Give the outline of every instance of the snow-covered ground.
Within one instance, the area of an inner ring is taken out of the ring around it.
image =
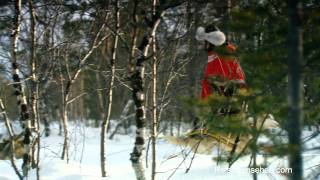
[[[108,177],[101,178],[100,174],[100,129],[96,128],[85,127],[79,123],[70,127],[71,138],[70,159],[68,164],[59,158],[61,153],[63,138],[57,135],[58,129],[54,128],[51,136],[47,138],[43,137],[41,144],[41,154],[40,173],[41,179],[48,180],[97,180],[102,179],[115,180],[135,180],[135,176],[129,158],[134,142],[134,136],[116,135],[114,140],[108,140],[107,145],[107,169]],[[252,179],[252,174],[250,174],[247,167],[249,162],[250,157],[248,156],[237,161],[228,172],[227,169],[227,164],[221,164],[217,165],[212,159],[215,154],[207,155],[196,154],[193,160],[191,160],[194,155],[188,148],[176,146],[168,143],[163,138],[159,138],[157,145],[157,179],[162,180],[170,179],[175,180],[235,180],[248,180]],[[277,168],[286,167],[286,160],[277,158],[268,158],[270,165],[268,168],[268,173],[259,173],[259,180],[277,180],[286,179],[286,177],[276,172]],[[13,170],[9,161],[0,160],[0,180],[10,179],[11,180],[18,179]],[[150,180],[151,160],[147,161],[146,175]],[[36,179],[36,172],[31,170],[29,180]],[[317,158],[312,155],[304,155],[309,159],[320,159],[318,154]],[[192,162],[191,168],[187,174],[186,171]],[[21,160],[18,161],[20,167]],[[258,161],[262,158],[258,157]]]

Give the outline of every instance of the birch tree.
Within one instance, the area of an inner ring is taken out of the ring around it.
[[[157,59],[156,52],[157,54],[156,47],[156,31],[154,31],[152,35],[152,51],[153,55],[152,70],[152,115],[151,131],[152,149],[152,164],[151,179],[154,180],[155,180],[156,176],[156,145],[157,129],[158,125],[157,112],[157,62],[158,64]],[[155,0],[153,0],[152,7],[152,16],[156,16],[156,9],[157,1]]]
[[[19,35],[21,27],[21,0],[17,0],[14,2],[15,12],[14,23],[14,27],[11,36],[11,50],[12,76],[14,83],[15,92],[14,93],[17,99],[17,103],[19,106],[20,115],[20,119],[23,124],[24,132],[24,155],[22,167],[24,177],[27,177],[29,169],[30,169],[30,154],[31,132],[31,124],[26,97],[25,91],[25,87],[22,81],[21,80],[17,54],[18,42]]]
[[[155,33],[161,21],[161,19],[164,15],[166,10],[170,8],[174,8],[182,3],[182,1],[178,1],[170,2],[162,1],[155,13],[149,19],[145,13],[145,23],[148,25],[146,33],[138,47],[138,56],[136,60],[133,68],[130,73],[130,79],[132,91],[132,97],[135,104],[136,112],[136,124],[137,128],[136,133],[135,144],[130,158],[137,180],[146,180],[144,169],[142,162],[142,156],[144,152],[145,139],[146,119],[146,114],[144,105],[145,101],[144,84],[145,76],[145,68],[143,62],[147,60],[150,45],[155,35]]]
[[[113,99],[113,90],[114,86],[116,65],[117,51],[118,42],[119,36],[120,16],[120,1],[118,0],[115,3],[115,24],[116,24],[114,41],[112,49],[112,57],[110,61],[111,76],[109,81],[107,99],[108,97],[107,106],[107,110],[105,114],[107,116],[105,116],[101,126],[101,136],[100,153],[101,169],[102,177],[106,177],[106,167],[105,163],[106,159],[105,156],[106,134],[108,127],[110,119],[112,107]]]
[[[30,24],[30,35],[31,39],[30,50],[30,58],[31,80],[31,98],[32,120],[32,125],[37,135],[35,142],[32,148],[32,166],[33,168],[37,168],[37,176],[39,179],[39,172],[40,150],[40,124],[38,116],[38,112],[39,86],[36,69],[37,65],[36,58],[36,23],[35,18],[36,14],[35,13],[34,4],[33,0],[29,0],[28,2],[29,6]]]

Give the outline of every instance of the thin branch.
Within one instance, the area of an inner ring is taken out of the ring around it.
[[[87,92],[84,92],[75,97],[67,101],[67,104],[69,104],[81,97],[87,94]]]

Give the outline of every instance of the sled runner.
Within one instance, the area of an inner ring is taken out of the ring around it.
[[[225,135],[219,134],[209,133],[206,131],[196,130],[198,131],[193,131],[185,135],[180,137],[168,136],[165,137],[166,140],[171,143],[177,145],[191,148],[192,151],[196,153],[203,154],[211,154],[214,147],[215,148],[220,148],[223,152],[228,153],[230,153],[235,145],[236,136],[231,134]],[[243,151],[250,139],[250,138],[244,136],[240,136],[240,140],[235,151],[237,154]]]
[[[214,148],[217,148],[228,155],[229,154],[237,154],[241,153],[246,154],[251,150],[247,148],[248,144],[252,138],[251,136],[232,133],[225,134],[216,132],[217,133],[210,132],[209,133],[207,129],[203,128],[203,129],[192,130],[192,131],[180,137],[168,136],[165,137],[166,140],[171,143],[180,146],[189,147],[193,152],[201,154],[211,154]],[[256,127],[261,130],[270,130],[279,128],[279,122],[275,121],[272,115],[268,114],[256,119]],[[270,152],[270,148],[273,148],[269,145],[261,145],[258,150],[266,153]],[[245,125],[250,129],[253,125],[253,118],[248,118]],[[231,153],[233,148],[235,152]]]

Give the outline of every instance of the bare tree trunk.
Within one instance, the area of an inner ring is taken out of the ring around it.
[[[252,162],[252,166],[249,168],[255,168],[253,169],[257,168],[257,158],[256,160],[257,154],[257,140],[259,135],[258,130],[258,128],[261,128],[259,127],[257,127],[257,120],[258,119],[254,118],[253,127],[252,129],[254,142],[253,141],[252,155],[251,153]],[[258,174],[255,172],[252,173],[253,180],[257,180],[258,178]]]
[[[39,167],[40,161],[40,151],[41,147],[40,130],[41,126],[40,125],[40,119],[39,110],[39,106],[38,106],[39,104],[37,103],[36,111],[37,113],[37,125],[38,129],[37,134],[37,151],[36,168],[36,174],[37,180],[40,180],[40,165]],[[37,99],[39,97],[38,94],[39,90],[38,87],[40,86],[37,86],[37,97],[36,95]]]
[[[156,94],[157,90],[156,91],[157,75],[157,67],[156,63],[157,63],[156,57],[154,57],[153,68],[152,77],[153,75],[152,98],[152,136],[151,134],[152,142],[152,180],[156,179],[155,178],[156,170],[156,145],[157,129],[158,125],[157,112],[157,98]],[[155,50],[155,46],[154,49]],[[153,52],[155,53],[155,51]],[[155,41],[154,42],[155,44]]]
[[[112,50],[112,57],[110,62],[111,74],[109,85],[108,93],[107,112],[105,113],[106,117],[104,119],[101,126],[101,136],[100,153],[101,169],[102,177],[106,177],[106,169],[105,160],[106,162],[105,153],[105,148],[106,144],[105,142],[106,132],[108,128],[109,123],[112,109],[113,93],[114,82],[115,78],[115,65],[117,53],[117,49],[119,36],[120,18],[120,1],[118,0],[116,2],[115,13],[116,27],[116,31],[114,39],[114,44]]]
[[[81,107],[77,108],[81,111],[79,112],[80,116],[80,122],[83,123],[84,126],[86,122],[85,113],[84,108],[85,110],[84,104],[84,100],[85,96],[82,97],[84,98],[80,98],[79,101],[80,101],[78,105]],[[85,91],[84,80],[84,76],[82,75],[80,79],[80,87],[81,91]]]
[[[31,23],[30,28],[31,43],[30,50],[30,57],[31,77],[31,99],[32,115],[33,113],[32,120],[32,125],[34,128],[37,134],[36,140],[34,142],[32,149],[32,168],[37,168],[37,172],[39,173],[39,166],[38,168],[39,157],[35,155],[38,154],[36,155],[40,155],[40,152],[36,152],[41,149],[37,146],[40,146],[40,125],[38,115],[38,105],[39,93],[38,95],[39,85],[38,80],[36,72],[36,65],[37,67],[36,60],[36,37],[35,32],[36,34],[35,28],[36,24],[35,23],[35,11],[33,5],[33,0],[28,0],[29,5],[30,23]]]
[[[68,152],[68,143],[69,139],[68,126],[68,118],[67,109],[68,111],[67,104],[69,94],[70,82],[70,81],[65,85],[64,80],[62,69],[62,65],[60,62],[59,70],[61,87],[62,107],[61,111],[61,115],[63,131],[64,140],[63,144],[63,148],[61,156],[62,161],[66,156],[67,162],[69,161]],[[70,75],[69,68],[67,60],[67,56],[64,57],[64,58],[67,71],[69,79],[69,81],[71,79]]]
[[[104,44],[101,49],[101,58],[99,58],[99,64],[98,71],[100,72],[95,74],[97,83],[97,86],[99,90],[97,91],[99,107],[100,116],[100,120],[96,120],[95,122],[95,126],[98,127],[100,126],[100,122],[102,122],[105,117],[105,110],[106,98],[102,95],[107,94],[106,90],[103,88],[104,86],[101,87],[101,83],[104,84],[106,82],[101,79],[101,75],[100,73],[102,69],[103,63],[108,57],[107,58],[108,54],[109,44],[108,40],[109,39],[105,40]],[[108,4],[107,6],[109,6]],[[108,132],[108,129],[107,130]]]
[[[145,59],[148,53],[150,42],[152,38],[145,36],[139,48],[142,53],[140,53],[136,63],[135,71],[131,77],[132,93],[136,109],[136,127],[137,125],[135,145],[130,159],[132,163],[133,168],[135,172],[137,180],[144,180],[146,179],[142,162],[142,155],[144,151],[145,147],[144,148],[145,142],[145,127],[146,129],[145,114],[146,114],[144,104],[145,100],[144,87],[143,83],[144,81],[144,67],[142,63]],[[154,23],[152,31],[155,31],[160,21],[159,17]]]
[[[187,68],[188,76],[188,87],[189,85],[188,92],[190,98],[194,98],[198,97],[197,90],[198,85],[196,81],[197,81],[195,74],[197,73],[197,67],[196,69],[198,63],[195,59],[194,57],[195,55],[193,49],[195,44],[193,38],[194,34],[190,33],[188,35],[189,37],[187,42],[188,46],[188,53],[187,57],[189,62],[186,68]],[[191,0],[188,0],[186,8],[187,8],[187,27],[190,31],[191,33],[192,22],[194,21],[196,24],[194,25],[197,25],[199,18],[195,14],[195,19],[193,20],[192,17],[192,8],[194,8]],[[190,110],[186,112],[189,119],[192,124],[192,129],[197,129],[201,127],[201,123],[194,110]],[[199,7],[195,7],[195,12],[199,11],[200,9]]]
[[[28,172],[30,168],[30,154],[31,132],[31,124],[29,116],[29,114],[27,106],[27,102],[25,94],[25,88],[20,80],[19,69],[19,67],[17,61],[17,44],[20,31],[21,21],[21,0],[16,0],[14,5],[15,9],[15,15],[14,26],[13,31],[11,35],[12,39],[11,41],[12,45],[11,53],[12,67],[12,77],[14,82],[15,94],[17,98],[18,104],[20,106],[21,120],[23,122],[24,126],[24,156],[22,166],[24,178],[28,176]]]
[[[152,164],[151,179],[154,180],[156,179],[156,142],[158,122],[157,119],[157,72],[157,66],[156,47],[156,34],[155,30],[152,35],[152,50],[153,54],[152,73],[152,124],[151,130],[152,150]],[[156,7],[157,1],[155,0],[153,0],[152,11],[154,18],[156,14]]]
[[[129,71],[133,71],[133,69],[130,69],[134,67],[133,62],[133,60],[135,56],[137,40],[138,30],[138,13],[137,13],[139,1],[138,0],[134,0],[134,4],[132,17],[133,23],[133,30],[131,40],[131,50],[129,60]]]
[[[99,90],[97,92],[98,97],[98,101],[100,116],[100,120],[96,120],[95,123],[95,127],[99,127],[99,122],[105,118],[105,112],[104,107],[105,105],[103,96],[103,92],[104,92],[106,91],[102,90],[100,86],[102,81],[101,80],[100,74],[98,73],[95,74],[97,83],[97,87]],[[98,69],[100,73],[102,62],[101,64],[102,60],[100,58],[99,68]],[[106,58],[106,56],[102,56],[102,58]],[[108,41],[107,39],[106,41]]]
[[[38,86],[36,74],[36,45],[35,26],[35,14],[33,4],[33,0],[29,0],[29,5],[30,21],[31,25],[30,26],[31,46],[30,47],[30,57],[31,77],[32,86],[31,95],[31,100],[32,110],[33,116],[32,123],[35,128],[35,130],[38,130],[38,128],[36,124],[37,118],[37,109],[36,111],[37,103],[37,86]]]
[[[288,55],[289,81],[289,106],[290,108],[289,113],[289,117],[287,127],[289,139],[289,164],[292,169],[292,173],[290,175],[290,180],[303,180],[303,166],[301,153],[302,149],[301,138],[301,131],[303,119],[302,111],[303,103],[302,84],[301,71],[302,71],[301,67],[303,59],[303,53],[302,24],[302,5],[301,1],[297,0],[288,1],[289,9],[289,19],[288,46],[289,50]]]
[[[61,111],[60,111],[58,106],[56,104],[55,109],[55,115],[58,121],[59,125],[59,131],[58,135],[60,135],[61,137],[63,129],[62,115]]]
[[[146,114],[144,105],[145,101],[144,84],[144,69],[143,62],[145,61],[148,54],[150,44],[152,41],[154,35],[157,28],[160,23],[161,19],[165,13],[165,10],[169,8],[175,7],[183,3],[179,1],[169,2],[171,3],[162,4],[157,10],[156,15],[152,16],[151,20],[146,17],[144,18],[147,22],[149,31],[147,33],[144,37],[138,49],[139,51],[139,55],[136,61],[134,69],[130,69],[132,70],[130,78],[132,90],[132,97],[134,101],[136,109],[136,127],[137,125],[135,144],[133,151],[130,158],[134,170],[136,175],[136,180],[144,180],[146,179],[144,171],[145,171],[142,162],[142,156],[144,152],[145,146],[144,148],[145,142],[145,131],[146,125],[145,118]]]
[[[142,64],[143,56],[140,56],[137,61],[135,73],[131,76],[132,87],[132,94],[136,109],[136,127],[137,125],[135,144],[133,151],[131,154],[130,160],[131,160],[133,168],[135,172],[137,180],[145,180],[146,178],[145,179],[144,169],[142,163],[142,155],[144,150],[145,140],[145,110],[144,103],[145,99],[143,82],[144,78],[144,68]],[[140,50],[144,52],[147,52],[143,49],[147,49],[147,41],[145,37],[144,42],[144,43],[141,49]],[[146,56],[145,53],[144,56]]]
[[[59,135],[62,135],[62,132],[66,126],[67,125],[63,124],[64,122],[63,118],[64,104],[65,104],[64,101],[65,97],[64,99],[64,79],[62,71],[62,65],[60,62],[59,67],[59,77],[61,89],[61,100],[62,108],[60,112],[58,106],[55,107],[56,114],[59,119]],[[65,133],[64,135],[64,138],[68,137],[68,135],[67,137]],[[62,154],[64,154],[63,152]],[[62,157],[61,159],[63,159]]]
[[[39,122],[43,122],[45,131],[45,137],[48,137],[50,134],[50,124],[49,111],[46,107],[46,101],[45,99],[47,90],[50,84],[50,80],[53,76],[50,76],[50,72],[49,67],[47,72],[48,73],[46,73],[42,75],[38,74],[39,88],[42,80],[42,82],[44,82],[42,87],[39,91],[39,100],[38,98],[39,112],[40,116],[37,118],[39,118]],[[51,32],[50,25],[50,21],[48,17],[48,6],[45,6],[43,14],[44,18],[44,21],[49,23],[44,27],[43,37],[44,47],[45,49],[49,49],[53,48],[54,44],[54,38],[52,38],[52,42],[50,42],[50,36],[54,36]],[[52,50],[45,55],[45,58],[47,58],[51,61],[53,61],[55,57],[55,50]],[[55,26],[55,21],[52,26],[52,30]],[[41,1],[42,4],[46,4],[44,0]],[[48,64],[50,63],[45,63]]]
[[[42,97],[40,99],[39,105],[40,105],[39,109],[40,109],[41,118],[44,124],[45,132],[45,137],[51,136],[50,135],[50,124],[48,118],[48,110],[46,109],[46,105],[44,97],[45,97],[44,93],[42,93]]]
[[[62,152],[61,157],[62,160],[66,158],[67,162],[69,161],[68,150],[69,133],[68,132],[68,117],[67,110],[68,110],[67,106],[67,102],[68,96],[66,98],[66,94],[64,94],[62,110],[62,117],[63,131],[64,137],[63,148]]]

